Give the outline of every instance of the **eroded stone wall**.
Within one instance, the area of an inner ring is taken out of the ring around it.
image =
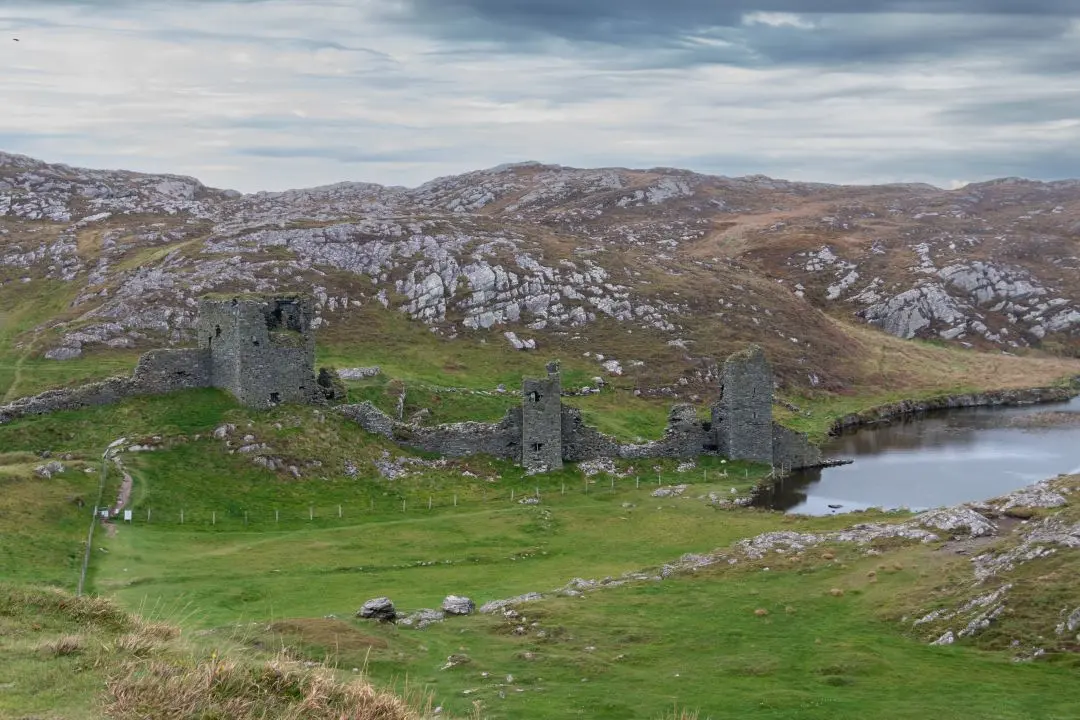
[[[188,389],[209,387],[209,357],[205,351],[196,349],[178,350],[154,350],[142,355],[131,378],[117,377],[72,388],[59,389],[20,399],[0,407],[0,425],[21,417],[109,404],[134,396],[163,394]]]
[[[522,433],[521,408],[510,409],[499,423],[466,422],[425,427],[399,422],[377,408],[368,401],[360,404],[339,406],[337,410],[354,421],[367,431],[416,449],[439,454],[448,457],[465,457],[482,454],[516,461],[520,461],[520,444]]]
[[[790,429],[774,422],[772,427],[773,439],[773,464],[779,471],[820,466],[823,462],[822,452],[818,447],[809,442],[806,435]]]

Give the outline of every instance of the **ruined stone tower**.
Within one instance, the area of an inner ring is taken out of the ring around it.
[[[523,378],[522,430],[521,463],[529,470],[554,470],[563,468],[561,384],[558,362],[547,364],[547,377],[543,379]]]
[[[721,398],[712,410],[713,419],[712,428],[716,435],[717,451],[733,460],[743,460],[771,464],[774,458],[772,410],[773,374],[763,351],[757,344],[730,356],[724,364],[721,376]]]
[[[242,295],[228,298],[202,298],[199,304],[198,334],[200,347],[209,353],[210,385],[230,391],[242,404],[263,409],[279,403],[317,403],[325,398],[314,373],[314,337],[311,331],[311,322],[314,315],[311,299],[301,296],[281,296],[265,297]]]

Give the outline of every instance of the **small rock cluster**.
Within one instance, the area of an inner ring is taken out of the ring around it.
[[[360,618],[392,623],[421,630],[435,623],[444,621],[447,616],[468,616],[476,611],[476,604],[469,597],[450,595],[444,599],[440,610],[424,608],[407,614],[399,613],[390,599],[386,597],[374,598],[364,602],[355,615]]]

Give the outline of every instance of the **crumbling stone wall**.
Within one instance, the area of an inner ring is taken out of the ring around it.
[[[516,461],[520,461],[520,442],[522,435],[522,408],[511,408],[499,423],[466,422],[425,427],[399,422],[380,410],[368,401],[355,405],[338,406],[337,410],[354,421],[367,431],[416,449],[436,453],[448,457],[465,457],[482,454]]]
[[[752,345],[746,349],[730,356],[721,370],[721,396],[713,411],[712,426],[716,433],[716,446],[719,453],[731,459],[767,463],[773,463],[772,395],[773,379],[771,368],[760,346]]]
[[[315,403],[323,401],[328,394],[316,379],[314,364],[314,337],[311,327],[314,311],[311,299],[303,296],[254,297],[236,296],[228,298],[202,298],[199,307],[198,336],[200,347],[209,352],[211,384],[231,392],[243,405],[262,409],[281,403]]]
[[[31,397],[22,398],[0,408],[0,425],[21,417],[115,403],[132,396],[167,393],[187,389],[209,387],[209,357],[203,350],[154,350],[142,355],[131,378],[115,377],[73,388],[53,390]]]
[[[620,444],[612,438],[585,424],[580,409],[569,406],[561,406],[561,438],[563,450],[563,460],[570,462],[578,462],[603,457],[620,457]]]
[[[162,394],[187,389],[211,387],[210,355],[202,349],[161,349],[147,352],[142,355],[131,378],[134,394]]]
[[[465,423],[427,427],[396,421],[369,403],[338,408],[368,431],[412,447],[452,457],[482,454],[515,460],[532,470],[561,468],[563,462],[577,462],[604,457],[628,459],[668,458],[693,459],[701,455],[735,451],[729,457],[773,464],[788,469],[821,465],[821,452],[802,435],[772,422],[772,374],[760,348],[754,347],[729,359],[724,370],[726,399],[712,409],[718,424],[700,421],[693,405],[675,405],[671,410],[663,439],[641,444],[625,444],[586,425],[579,409],[561,404],[561,384],[556,363],[549,364],[547,379],[524,379],[522,386],[522,406],[511,410],[499,424]]]
[[[547,368],[548,376],[542,379],[524,378],[522,386],[522,419],[521,464],[530,470],[551,470],[563,468],[561,380],[557,363],[549,363]]]
[[[806,435],[790,429],[773,422],[773,465],[779,470],[785,470],[815,467],[822,465],[823,457],[821,450],[809,442]]]

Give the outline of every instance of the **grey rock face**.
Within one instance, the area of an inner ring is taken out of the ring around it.
[[[53,461],[35,468],[35,474],[44,479],[51,479],[54,475],[65,472],[65,468],[63,464],[57,461]]]
[[[377,366],[373,367],[359,368],[350,368],[338,370],[338,375],[344,380],[358,380],[378,376],[381,372],[381,368]]]
[[[468,615],[473,613],[476,608],[475,604],[470,598],[461,596],[449,595],[444,600],[441,607],[444,612],[449,615]]]
[[[397,620],[398,625],[406,627],[413,627],[416,629],[421,630],[435,623],[444,621],[445,617],[445,613],[441,611],[432,609],[421,609]]]
[[[865,320],[891,334],[906,339],[912,338],[922,331],[930,328],[935,323],[951,326],[966,323],[970,309],[963,305],[940,285],[931,283],[905,291],[883,302],[872,305],[859,313]]]
[[[972,537],[990,536],[996,533],[996,526],[982,515],[968,507],[960,506],[956,507],[937,509],[918,515],[914,520],[920,525],[927,528],[947,533],[960,534]]]
[[[355,616],[366,619],[373,619],[386,622],[392,622],[398,617],[393,602],[387,597],[380,597],[366,601],[357,612]]]

